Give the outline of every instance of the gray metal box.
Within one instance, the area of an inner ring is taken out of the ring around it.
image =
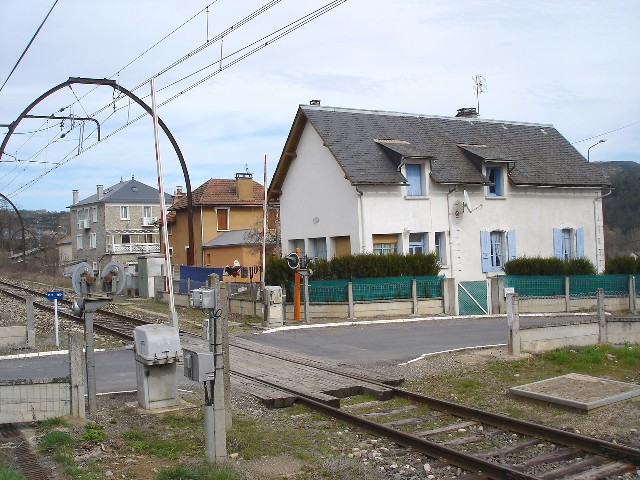
[[[168,325],[156,324],[137,326],[134,330],[134,351],[136,361],[146,365],[156,365],[177,362],[182,358],[182,351],[178,330]]]
[[[213,378],[214,367],[213,362],[213,353],[209,352],[202,352],[185,349],[184,352],[184,376],[193,381],[203,382]]]
[[[216,309],[216,290],[214,289],[201,288],[192,290],[189,294],[189,305],[194,308],[211,309]]]

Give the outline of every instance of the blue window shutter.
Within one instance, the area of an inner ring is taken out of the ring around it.
[[[421,165],[415,164],[406,164],[405,167],[406,177],[409,184],[407,191],[407,196],[418,196],[422,195],[422,184]]]
[[[507,233],[508,255],[508,260],[512,260],[516,258],[516,234],[515,230],[509,230]]]
[[[491,247],[490,232],[486,231],[480,231],[481,250],[481,254],[482,272],[486,273],[491,271],[491,262],[490,255]]]
[[[495,175],[494,179],[495,185],[495,192],[496,196],[501,196],[503,195],[502,182],[502,169],[500,168],[495,168]]]
[[[555,228],[553,230],[553,243],[554,255],[556,258],[563,259],[563,234],[561,229]]]
[[[576,257],[579,258],[583,258],[584,256],[584,230],[583,228],[579,228],[575,230],[576,240]]]

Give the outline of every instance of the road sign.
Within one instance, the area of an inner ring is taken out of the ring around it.
[[[52,301],[55,300],[62,300],[64,297],[64,292],[62,291],[50,291],[48,292],[47,293],[47,298]]]

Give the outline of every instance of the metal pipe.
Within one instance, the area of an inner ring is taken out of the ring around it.
[[[100,123],[94,118],[88,117],[66,116],[56,116],[52,115],[48,116],[42,115],[26,115],[25,118],[53,119],[66,119],[73,120],[92,121],[96,123],[97,127],[97,138],[99,142],[101,139],[100,127]]]

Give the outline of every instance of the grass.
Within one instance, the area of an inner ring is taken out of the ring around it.
[[[8,462],[0,456],[0,480],[23,480],[24,478],[23,474],[18,470],[10,466]]]
[[[156,475],[155,480],[239,480],[240,476],[234,471],[227,467],[214,464],[203,464],[195,467],[187,466],[179,466],[161,471]]]
[[[147,432],[134,428],[123,433],[123,437],[132,448],[137,452],[149,454],[162,458],[174,460],[179,458],[181,454],[186,448],[184,439],[180,440],[172,436],[169,438],[157,438],[157,432]]]

